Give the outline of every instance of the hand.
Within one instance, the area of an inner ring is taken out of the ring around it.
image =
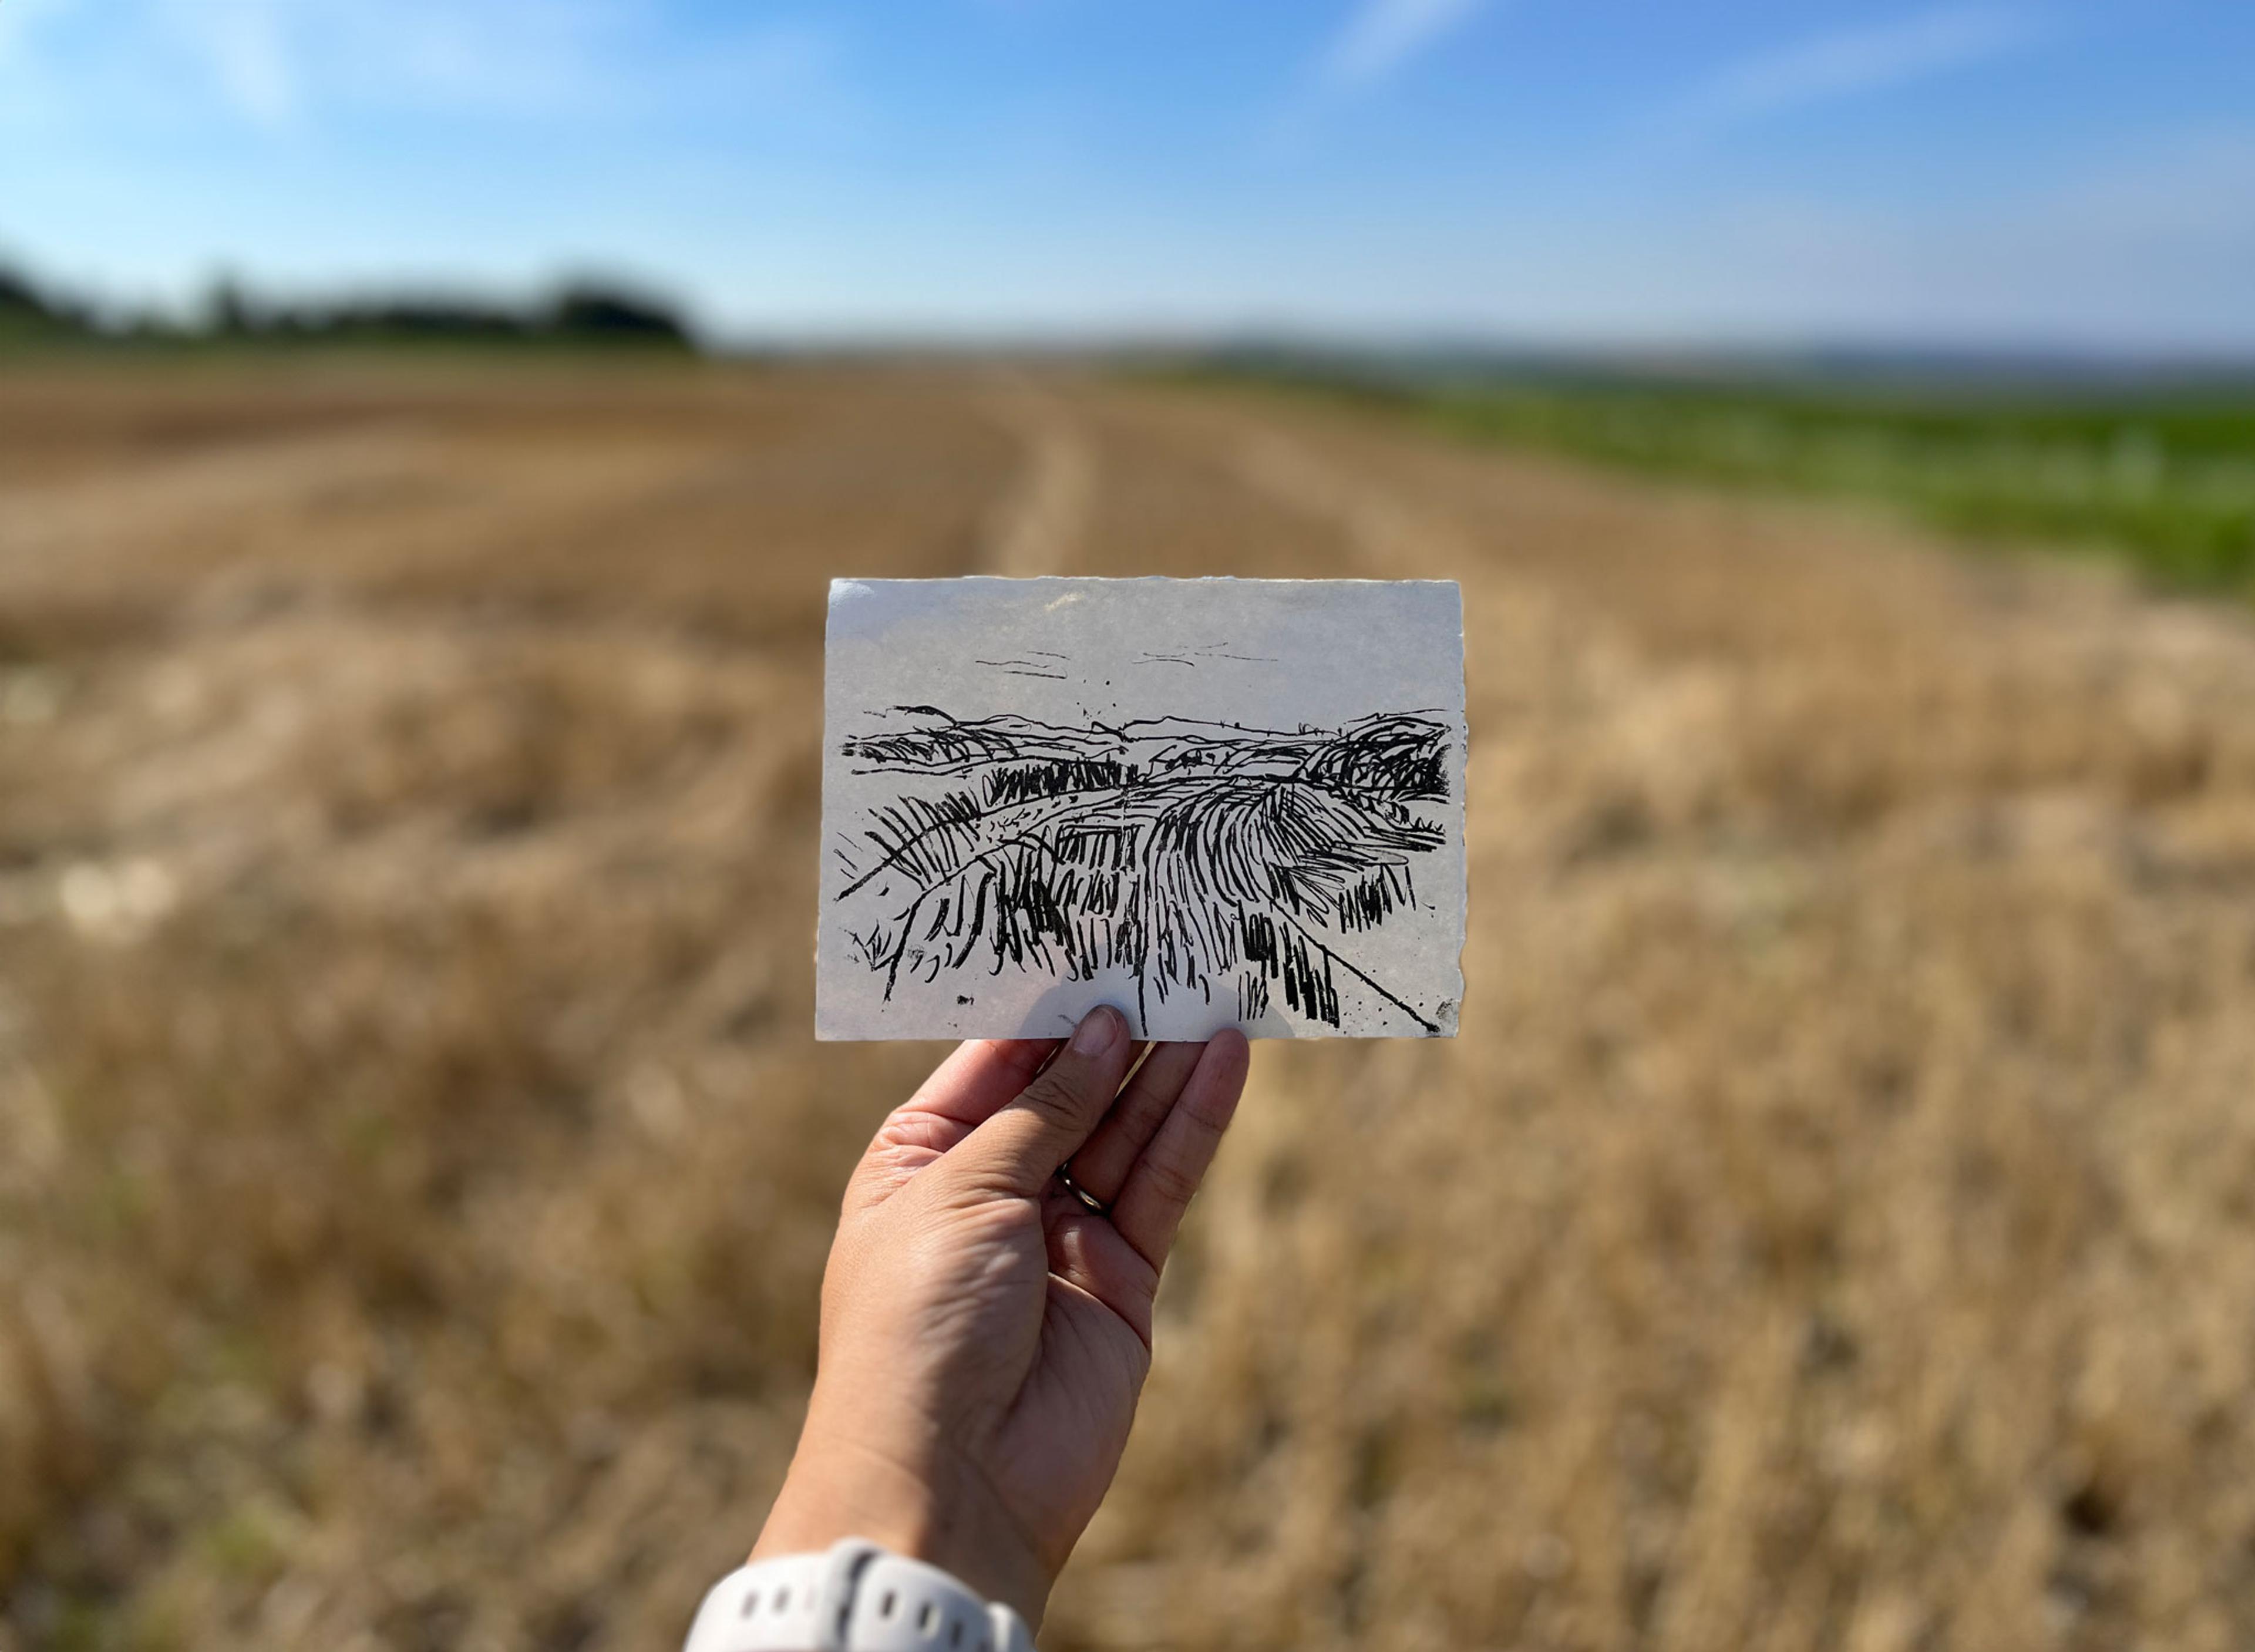
[[[1101,1008],[1085,1018],[1070,1040],[965,1043],[881,1128],[850,1179],[824,1282],[818,1375],[799,1446],[753,1557],[818,1550],[847,1535],[866,1537],[942,1567],[1038,1626],[1051,1584],[1113,1479],[1149,1363],[1153,1298],[1178,1226],[1234,1109],[1248,1068],[1247,1044],[1233,1030],[1204,1044],[1158,1044],[1122,1092],[1136,1049],[1119,1013]],[[1109,1217],[1091,1212],[1055,1178],[1069,1159],[1074,1183],[1109,1207]]]

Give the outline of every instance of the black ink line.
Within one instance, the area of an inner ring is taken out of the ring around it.
[[[1233,734],[1280,738],[1291,738],[1290,732],[1232,721],[1184,718],[1131,720],[1119,726],[1120,731],[1140,728],[1156,728],[1169,724],[1177,724],[1196,728],[1206,728],[1227,730]]]
[[[1203,658],[1217,658],[1249,663],[1279,663],[1274,657],[1257,657],[1230,651],[1232,644],[1226,638],[1213,643],[1193,649],[1191,652]]]
[[[994,976],[1010,967],[1081,981],[1122,970],[1135,976],[1139,1014],[1180,991],[1211,1004],[1218,986],[1255,1017],[1281,1000],[1305,1020],[1338,1027],[1344,1016],[1339,976],[1359,982],[1433,1035],[1439,1027],[1347,956],[1352,937],[1419,907],[1413,865],[1446,843],[1445,832],[1416,806],[1451,797],[1451,728],[1429,718],[1380,713],[1332,728],[1252,731],[1227,722],[1165,719],[1062,728],[1008,714],[961,722],[933,708],[929,727],[846,740],[840,749],[861,771],[956,777],[967,786],[939,796],[909,794],[871,812],[867,836],[880,861],[833,898],[847,902],[889,871],[909,879],[908,898],[850,933],[862,961],[885,977],[884,995],[976,966]]]
[[[973,822],[992,822],[1005,814],[1051,804],[1063,805],[1047,824],[1072,821],[1106,808],[1107,799],[1121,798],[1132,787],[1124,784],[1073,788],[1069,786],[1004,802],[982,812],[970,813],[960,819],[927,825],[832,899],[842,902],[923,847],[931,837]],[[1289,775],[1237,774],[1222,777],[1238,786],[1305,787],[1316,791],[1328,789],[1322,782]],[[1142,791],[1163,797],[1170,791],[1190,791],[1199,787],[1207,777],[1194,776],[1142,783]],[[856,777],[898,771],[883,766],[850,770]],[[1428,828],[1436,834],[1435,842],[1411,845],[1419,848],[1438,847],[1438,828]]]
[[[1439,1032],[1438,1025],[1423,1016],[1414,1007],[1387,990],[1374,979],[1296,924],[1294,927],[1309,944],[1361,981],[1380,996],[1410,1016],[1430,1037]]]

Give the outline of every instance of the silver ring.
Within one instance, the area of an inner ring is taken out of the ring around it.
[[[1061,1164],[1056,1173],[1056,1180],[1090,1213],[1108,1220],[1111,1213],[1108,1206],[1076,1183],[1070,1173],[1069,1165]]]

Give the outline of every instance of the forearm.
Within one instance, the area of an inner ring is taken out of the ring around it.
[[[1006,1603],[1037,1628],[1054,1578],[983,1476],[942,1441],[932,1440],[901,1450],[873,1444],[867,1429],[847,1427],[818,1396],[789,1471],[749,1557],[755,1560],[825,1549],[843,1536],[860,1536],[946,1570],[984,1597]]]

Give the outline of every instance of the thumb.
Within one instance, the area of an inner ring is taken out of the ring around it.
[[[1013,1100],[998,1110],[944,1157],[948,1169],[1014,1194],[1034,1197],[1092,1134],[1119,1092],[1135,1048],[1121,1014],[1101,1005],[1084,1016],[1070,1040]]]

